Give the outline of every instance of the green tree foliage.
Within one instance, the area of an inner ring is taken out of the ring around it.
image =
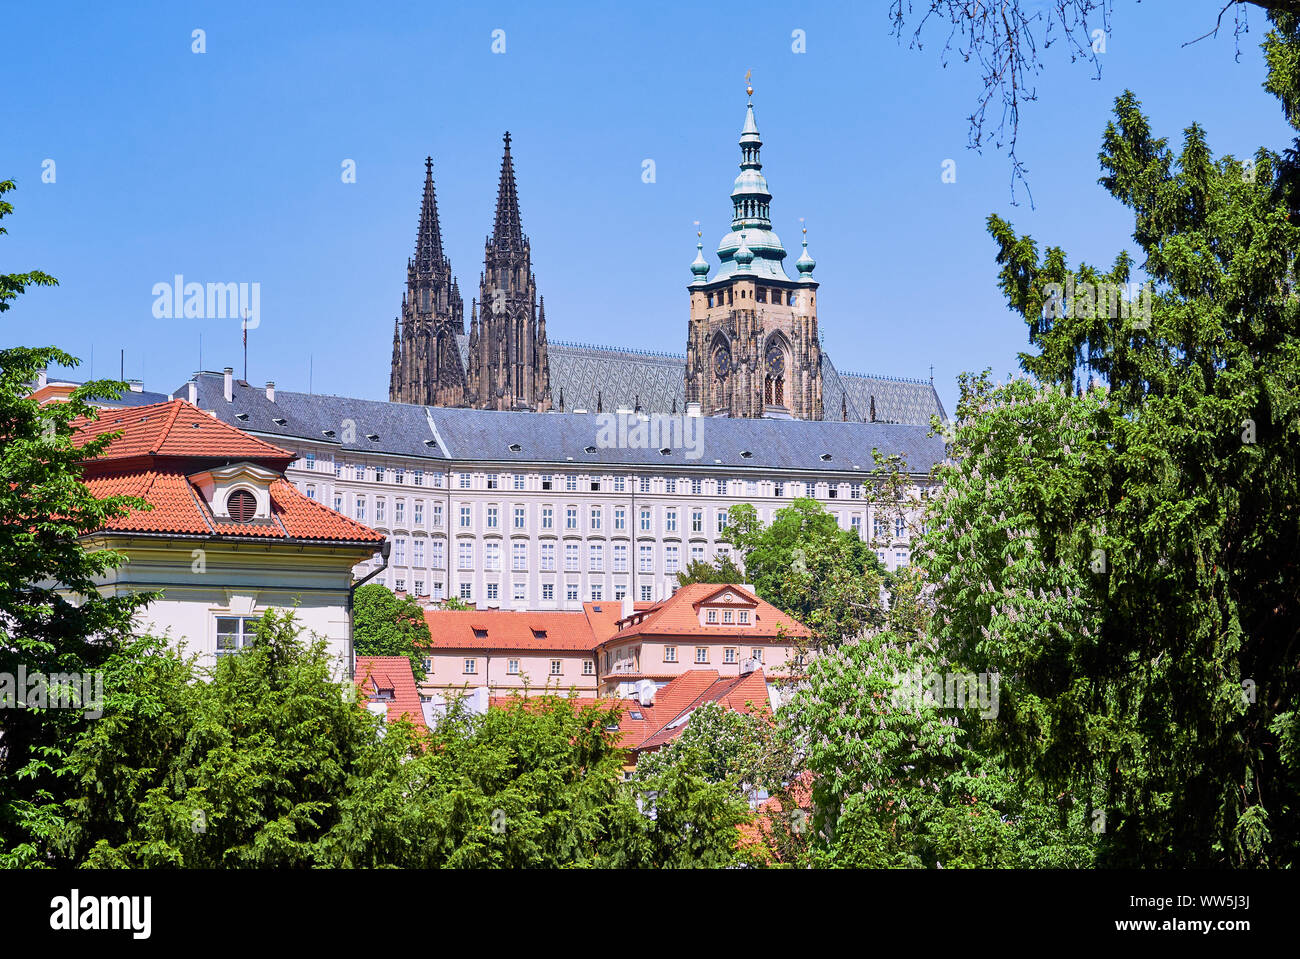
[[[104,716],[81,738],[68,766],[79,791],[68,803],[74,822],[65,851],[72,861],[96,867],[293,867],[313,864],[321,838],[339,821],[338,805],[354,768],[376,740],[377,722],[331,676],[332,663],[321,640],[301,644],[292,612],[268,611],[259,623],[252,647],[220,659],[209,674],[160,641],[147,639],[118,658],[112,671]]]
[[[71,421],[95,414],[87,398],[118,395],[123,384],[100,380],[77,388],[66,402],[42,406],[28,397],[37,372],[53,364],[74,366],[78,361],[55,348],[0,350],[0,671],[16,684],[21,676],[49,685],[49,677],[74,674],[85,678],[101,668],[116,649],[145,597],[100,596],[95,584],[123,561],[121,555],[108,551],[88,552],[79,538],[142,502],[124,497],[96,498],[80,481],[80,461],[100,452],[112,439],[106,435],[78,450],[71,441]],[[32,865],[47,862],[49,840],[63,827],[57,804],[58,780],[68,742],[86,725],[86,702],[75,708],[28,708],[26,683],[0,713],[0,865]],[[12,301],[30,285],[54,286],[54,279],[40,272],[0,275],[0,311],[9,309]],[[80,684],[56,684],[48,689],[47,703],[72,702]],[[12,205],[0,199],[0,218],[12,212]],[[11,181],[0,182],[0,197],[14,188]]]
[[[62,822],[53,839],[58,863],[102,867],[676,867],[736,862],[737,829],[749,810],[727,787],[710,782],[698,761],[672,768],[636,787],[623,781],[624,752],[616,742],[617,707],[577,706],[567,698],[520,699],[476,716],[455,704],[432,731],[416,730],[406,718],[384,725],[358,703],[353,686],[335,683],[323,641],[302,642],[292,612],[265,614],[252,646],[206,670],[160,639],[142,639],[115,655],[107,666],[105,714],[80,736],[64,768]],[[643,814],[636,801],[648,789],[654,816]]]
[[[359,587],[354,594],[354,645],[356,654],[366,656],[406,656],[410,661],[417,681],[424,679],[423,660],[431,637],[423,609],[413,597],[407,596],[400,599],[382,584],[370,583]]]
[[[761,523],[752,504],[734,505],[729,512],[731,539],[742,557],[747,582],[753,585],[760,596],[809,627],[814,636],[813,646],[837,641],[854,634],[868,624],[879,623],[884,615],[880,595],[887,578],[872,548],[854,533],[840,528],[835,517],[814,500],[801,497],[776,513],[770,525]]]
[[[783,742],[776,737],[771,719],[764,713],[729,709],[712,702],[700,706],[691,713],[689,722],[676,739],[658,750],[641,755],[638,760],[636,774],[639,780],[645,781],[661,775],[671,767],[683,763],[686,754],[696,752],[700,765],[700,771],[710,783],[728,783],[746,800],[757,790],[776,790],[788,776],[791,760]]]
[[[719,584],[741,584],[747,582],[744,571],[737,566],[730,555],[724,555],[714,564],[701,560],[695,560],[689,563],[685,569],[677,573],[678,586],[684,586],[696,583]]]
[[[1082,262],[1071,269],[1061,248],[1049,248],[1040,260],[1035,243],[991,216],[1007,302],[1026,319],[1033,352],[1022,354],[1021,365],[1033,378],[994,388],[985,378],[964,381],[953,462],[939,470],[934,532],[919,560],[931,573],[955,660],[1005,675],[1003,706],[1007,753],[1017,768],[1054,788],[1099,801],[1102,862],[1129,865],[1292,865],[1300,834],[1300,795],[1291,735],[1300,677],[1294,652],[1300,615],[1297,567],[1300,524],[1300,299],[1296,295],[1296,171],[1291,160],[1261,149],[1249,168],[1230,156],[1214,157],[1199,126],[1189,126],[1177,154],[1153,133],[1134,96],[1120,96],[1102,145],[1103,187],[1132,211],[1144,269],[1156,287],[1149,316],[1098,302],[1053,300],[1052,285],[1127,283],[1132,263],[1123,252],[1104,273]],[[1297,44],[1295,18],[1283,17],[1268,42],[1272,84],[1295,122],[1294,64]],[[1076,397],[1070,387],[1081,365],[1095,387]]]

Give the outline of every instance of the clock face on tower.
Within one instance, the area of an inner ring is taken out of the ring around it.
[[[774,378],[779,378],[783,377],[784,371],[784,358],[780,349],[776,347],[769,348],[766,358],[767,373]]]
[[[729,351],[725,348],[720,348],[714,354],[714,361],[713,361],[715,376],[720,379],[725,378],[729,373],[731,369],[731,359]]]

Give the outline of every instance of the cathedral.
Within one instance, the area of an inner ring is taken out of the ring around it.
[[[531,267],[530,240],[523,232],[510,137],[506,133],[492,234],[487,239],[478,297],[472,301],[469,334],[465,334],[463,301],[442,246],[431,160],[427,158],[415,257],[408,261],[406,289],[395,325],[389,400],[417,405],[524,411],[699,413],[708,416],[929,424],[931,415],[945,416],[933,384],[922,380],[840,372],[820,346],[814,260],[808,251],[805,231],[793,278],[785,270],[786,249],[772,227],[769,190],[760,159],[761,139],[750,99],[739,141],[741,159],[731,195],[732,225],[717,247],[718,268],[714,272],[699,241],[688,286],[689,310],[685,355],[548,341],[544,308]]]

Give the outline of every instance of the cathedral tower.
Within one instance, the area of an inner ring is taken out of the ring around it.
[[[471,406],[488,409],[545,411],[551,408],[551,396],[544,309],[537,296],[535,279],[531,270],[530,244],[522,229],[509,136],[506,132],[493,232],[487,239],[479,298],[472,307],[469,343],[468,397]]]
[[[431,158],[426,158],[426,172],[415,254],[408,262],[408,276],[400,317],[395,323],[390,389],[390,401],[425,405],[460,406],[466,403],[466,379],[457,344],[457,337],[464,334],[463,302],[449,262],[443,251],[433,179]]]
[[[791,280],[782,266],[787,253],[770,225],[770,195],[760,159],[761,141],[750,100],[740,138],[741,163],[731,196],[734,211],[730,230],[716,249],[721,264],[711,280],[701,241],[691,269],[695,279],[689,284],[690,306],[686,370],[686,401],[700,404],[703,415],[823,419],[821,357],[817,325],[815,261],[807,254],[806,230],[802,254],[795,264],[799,277]]]

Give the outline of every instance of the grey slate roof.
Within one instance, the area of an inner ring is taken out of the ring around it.
[[[633,410],[638,402],[644,411],[685,413],[685,356],[681,354],[660,354],[557,341],[548,344],[553,405],[558,409],[562,390],[565,410],[583,409],[595,413],[599,400],[603,411],[612,412],[621,409]]]
[[[698,431],[694,437],[655,437],[649,448],[605,447],[613,411],[600,418],[594,413],[535,413],[420,406],[278,390],[274,403],[266,398],[265,390],[235,381],[233,402],[224,401],[222,374],[202,373],[196,380],[198,405],[229,424],[264,436],[270,441],[309,440],[356,453],[399,455],[430,460],[430,469],[447,460],[497,463],[553,464],[559,469],[596,464],[687,468],[706,472],[716,468],[869,473],[873,467],[871,452],[874,447],[884,454],[902,454],[912,473],[926,473],[944,454],[943,438],[927,436],[928,425],[678,416],[676,424],[690,421]],[[670,448],[667,455],[660,453],[659,440]],[[188,396],[184,386],[175,395]]]
[[[550,340],[548,350],[553,407],[559,408],[562,391],[565,410],[597,411],[598,401],[605,412],[635,408],[638,401],[643,412],[685,412],[685,355],[634,350]],[[919,380],[838,372],[827,353],[822,352],[823,419],[839,421],[846,407],[849,421],[870,422],[871,396],[875,397],[876,421],[928,426],[933,414],[946,421],[946,413],[932,384]],[[468,370],[468,336],[461,334],[456,337],[463,365]]]
[[[935,415],[946,421],[946,413],[932,384],[921,380],[838,372],[828,354],[822,353],[823,392],[823,414],[825,419],[839,419],[846,405],[849,420],[868,423],[871,419],[871,401],[874,396],[876,422],[929,424],[930,416]],[[842,407],[841,396],[847,401]]]

